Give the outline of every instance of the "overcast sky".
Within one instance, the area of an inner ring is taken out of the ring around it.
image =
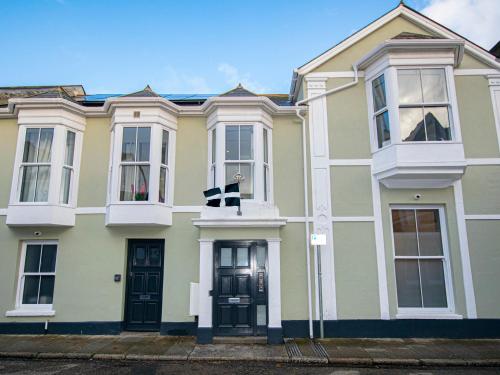
[[[3,48],[0,60],[0,86],[31,85],[84,84],[87,93],[126,93],[136,91],[148,84],[158,93],[221,93],[241,83],[255,92],[288,93],[293,69],[303,64],[396,6],[399,0],[358,0],[354,1],[336,0],[252,0],[175,1],[159,0],[139,1],[111,0],[102,1],[94,0],[12,0],[3,2],[0,13]],[[487,49],[491,48],[500,38],[500,0],[407,0],[408,4]]]

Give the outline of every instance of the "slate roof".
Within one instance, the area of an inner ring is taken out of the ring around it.
[[[430,39],[443,39],[440,37],[431,35],[427,35],[416,33],[407,32],[403,32],[393,37],[392,39],[419,39],[423,40]]]
[[[493,54],[498,60],[500,57],[500,41],[496,43],[496,45],[491,48],[490,53]]]
[[[237,87],[218,96],[223,97],[246,97],[251,96],[253,97],[258,96],[246,89],[239,83]]]
[[[122,96],[125,97],[161,97],[161,95],[159,95],[153,91],[149,85],[147,85],[144,89],[136,92],[124,95]]]
[[[58,88],[54,90],[50,90],[32,95],[27,97],[32,98],[59,98],[68,100],[73,102],[77,102],[61,87],[58,87]]]

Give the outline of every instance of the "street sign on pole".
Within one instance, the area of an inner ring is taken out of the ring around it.
[[[322,246],[326,245],[326,235],[324,234],[318,234],[314,233],[312,234],[311,235],[311,245],[316,246]]]

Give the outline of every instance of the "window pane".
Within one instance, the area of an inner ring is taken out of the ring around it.
[[[376,116],[377,136],[378,143],[378,147],[380,148],[390,143],[390,131],[388,111],[386,111]]]
[[[72,171],[71,169],[64,167],[63,166],[62,173],[62,179],[60,197],[60,202],[66,204],[70,203],[69,202],[70,188]]]
[[[136,169],[137,173],[137,190],[135,194],[135,201],[144,201],[148,200],[149,186],[149,175],[150,167],[143,165],[138,165]]]
[[[398,71],[398,77],[399,99],[400,104],[413,104],[422,103],[422,94],[420,78],[420,72],[417,70],[409,70],[403,69]]]
[[[267,129],[263,129],[263,146],[264,158],[264,162],[267,163],[268,161],[268,133]]]
[[[267,201],[268,199],[268,195],[269,185],[268,183],[269,169],[267,166],[264,166],[264,201]]]
[[[121,161],[135,161],[136,143],[136,136],[137,128],[133,127],[123,127],[123,131],[122,152]]]
[[[239,126],[226,126],[225,131],[225,137],[226,137],[225,141],[226,145],[225,146],[225,150],[226,160],[238,160],[239,156]]]
[[[447,307],[446,291],[443,267],[443,262],[440,260],[420,260],[420,266],[422,285],[423,307],[430,308],[440,308]]]
[[[53,296],[54,286],[55,276],[41,276],[40,290],[39,297],[39,304],[52,304],[53,300]]]
[[[22,181],[20,197],[20,202],[34,202],[35,193],[36,177],[38,171],[38,167],[34,166],[24,166],[22,169]]]
[[[422,78],[423,98],[425,103],[445,102],[448,100],[447,95],[445,73],[444,69],[422,69],[421,72]]]
[[[53,244],[55,245],[43,245],[43,248],[41,261],[40,272],[55,272],[56,257],[57,251],[57,245]]]
[[[40,276],[24,276],[24,286],[22,302],[24,304],[38,304],[38,294],[39,288]]]
[[[257,325],[260,326],[266,326],[267,324],[267,318],[266,309],[266,305],[257,305]]]
[[[450,124],[449,121],[448,107],[425,107],[424,110],[425,116],[425,120],[427,135],[427,140],[432,141],[438,141],[451,140]]]
[[[53,135],[53,128],[42,128],[40,132],[40,138],[38,154],[38,162],[50,162],[51,158],[51,150]]]
[[[438,256],[443,255],[441,233],[439,217],[439,210],[416,210],[417,217],[418,235],[419,240],[420,254],[422,256]]]
[[[211,162],[214,163],[216,162],[216,131],[215,128],[212,132],[212,157]]]
[[[140,127],[139,129],[138,127],[137,140],[138,145],[137,156],[137,160],[140,161],[149,161],[150,145],[150,135],[151,129],[148,127]]]
[[[161,249],[158,247],[151,247],[149,250],[149,264],[152,266],[161,266]]]
[[[235,163],[237,164],[226,164],[225,167],[226,174],[225,179],[226,184],[230,184],[235,182],[234,176],[238,173],[239,173],[239,164]]]
[[[166,193],[165,195],[166,189],[166,171],[167,171],[165,167],[161,167],[160,169],[159,196],[159,202],[164,203],[166,198]]]
[[[38,141],[40,129],[38,128],[27,128],[26,131],[23,158],[23,162],[36,162],[36,154],[38,145]]]
[[[232,267],[232,248],[221,248],[220,266],[223,267]]]
[[[35,202],[48,202],[48,196],[50,177],[50,166],[39,166],[38,168],[37,183],[36,181]]]
[[[162,138],[162,150],[161,163],[167,165],[168,165],[168,147],[169,135],[168,131],[164,130],[163,129]]]
[[[244,176],[244,180],[240,184],[240,194],[241,198],[246,199],[253,199],[254,192],[253,187],[253,164],[244,164],[240,164],[240,173]]]
[[[146,248],[144,247],[136,247],[135,250],[134,261],[134,265],[139,265],[137,266],[145,265],[146,261]]]
[[[418,261],[416,260],[403,260],[399,259],[395,261],[397,289],[398,307],[422,307],[419,276]]]
[[[67,135],[66,142],[65,161],[65,165],[72,166],[73,166],[74,151],[75,143],[75,133],[68,130]]]
[[[249,160],[253,159],[253,126],[240,126],[240,160]]]
[[[41,245],[30,244],[32,245],[26,245],[26,251],[24,268],[24,272],[27,273],[34,273],[39,272],[40,259],[41,251]]]
[[[245,267],[249,266],[248,248],[244,247],[246,248],[237,248],[237,266],[240,267]]]
[[[417,108],[400,108],[399,112],[400,116],[401,139],[404,141],[425,141],[426,139],[423,117],[423,109],[419,107]]]
[[[381,75],[381,76],[372,81],[372,87],[374,106],[374,112],[376,112],[381,109],[385,107],[386,107],[386,99],[385,84],[385,80],[384,75]]]
[[[415,210],[392,210],[392,217],[394,238],[395,254],[397,256],[417,256],[418,254],[417,236],[416,231],[415,214]]]
[[[134,182],[135,170],[135,166],[122,166],[121,182],[120,193],[120,201],[132,201],[135,193],[135,186]]]
[[[262,246],[257,246],[257,252],[256,256],[257,260],[257,267],[261,268],[265,268],[266,258],[266,248]]]

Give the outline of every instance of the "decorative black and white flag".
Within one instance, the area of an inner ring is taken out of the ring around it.
[[[240,206],[240,199],[239,184],[237,183],[232,183],[234,184],[229,184],[225,186],[224,192],[225,206]]]
[[[216,207],[220,207],[221,201],[221,189],[217,187],[204,191],[203,193],[207,200],[207,206]]]

